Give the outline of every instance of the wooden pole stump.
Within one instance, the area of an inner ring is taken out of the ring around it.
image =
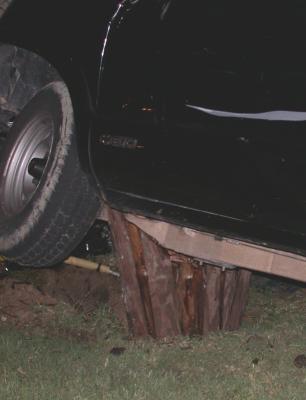
[[[200,265],[191,259],[181,255],[169,252],[137,227],[126,220],[123,213],[110,209],[108,218],[113,236],[115,249],[117,253],[124,300],[131,334],[136,337],[149,336],[156,338],[195,334],[202,335],[212,331],[223,330],[234,330],[239,328],[247,300],[251,272],[243,269],[233,269],[227,270],[207,264]]]

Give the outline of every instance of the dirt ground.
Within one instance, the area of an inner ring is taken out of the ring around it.
[[[22,328],[28,326],[32,326],[43,325],[51,320],[55,316],[57,306],[64,305],[67,310],[72,313],[79,313],[88,317],[98,309],[102,305],[107,305],[115,315],[122,325],[126,327],[126,319],[121,296],[120,282],[118,278],[96,272],[84,270],[66,265],[52,269],[42,269],[28,268],[9,271],[9,273],[1,276],[0,281],[0,323],[10,324]]]

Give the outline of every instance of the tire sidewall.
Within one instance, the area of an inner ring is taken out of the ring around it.
[[[63,173],[63,168],[73,168],[73,165],[69,165],[70,153],[76,151],[76,146],[73,133],[74,131],[73,110],[68,90],[63,82],[53,82],[44,88],[27,104],[18,117],[11,130],[3,154],[3,158],[0,165],[0,180],[3,175],[6,162],[15,143],[26,124],[39,113],[47,112],[52,118],[54,126],[54,133],[53,140],[47,163],[42,177],[37,188],[30,201],[21,212],[13,216],[3,218],[1,215],[0,230],[0,246],[2,251],[7,252],[13,251],[18,244],[24,242],[29,236],[34,227],[39,226],[42,216],[46,220],[48,204],[53,203],[59,181]],[[1,197],[1,184],[0,186],[0,199]]]

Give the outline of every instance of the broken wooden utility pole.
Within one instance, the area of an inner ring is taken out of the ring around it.
[[[247,300],[247,296],[250,282],[251,272],[244,269],[226,269],[198,262],[189,257],[168,251],[162,247],[152,238],[126,219],[124,214],[109,208],[108,218],[114,241],[114,246],[118,256],[118,265],[120,272],[124,300],[131,334],[136,337],[146,336],[150,335],[155,338],[161,338],[181,335],[202,335],[212,331],[223,330],[233,330],[239,328]]]

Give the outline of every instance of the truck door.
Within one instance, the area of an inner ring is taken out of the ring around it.
[[[159,211],[163,212],[163,205],[197,212],[208,217],[219,217],[225,220],[269,225],[283,229],[295,229],[300,222],[300,213],[304,212],[302,204],[291,206],[297,187],[301,196],[301,175],[294,172],[304,168],[302,153],[305,149],[305,131],[306,77],[305,49],[301,51],[303,32],[306,14],[300,3],[285,7],[274,1],[250,4],[242,1],[164,0],[135,2],[126,12],[110,38],[110,47],[102,75],[100,107],[106,117],[96,150],[96,169],[109,192],[146,199],[159,204]],[[104,154],[98,155],[99,145]]]

